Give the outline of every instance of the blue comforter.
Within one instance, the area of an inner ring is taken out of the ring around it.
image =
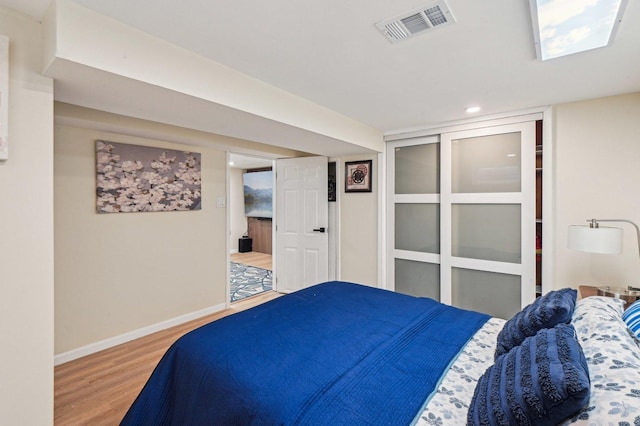
[[[122,425],[146,425],[305,424],[324,425],[355,424],[398,425],[411,423],[437,385],[443,373],[463,346],[489,317],[483,314],[463,310],[426,299],[344,282],[329,282],[298,291],[254,308],[210,323],[183,336],[168,350],[123,420]]]

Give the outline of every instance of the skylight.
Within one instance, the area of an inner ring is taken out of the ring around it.
[[[530,0],[537,54],[539,59],[546,60],[606,46],[612,42],[621,19],[627,0]]]

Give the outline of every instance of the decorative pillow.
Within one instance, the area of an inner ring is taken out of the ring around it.
[[[631,332],[636,338],[640,339],[640,300],[635,302],[624,311],[622,317],[628,328]]]
[[[521,343],[526,338],[535,335],[540,329],[551,328],[560,323],[570,323],[575,306],[577,291],[574,289],[567,288],[559,290],[551,291],[538,298],[531,304],[527,306],[508,321],[506,322],[504,327],[498,335],[495,356],[496,359]]]
[[[468,411],[467,425],[494,425],[535,424],[555,425],[580,411],[589,400],[590,390],[590,379],[586,360],[572,325],[560,324],[553,328],[540,330],[535,336],[526,338],[521,345],[498,358],[479,379]]]
[[[582,298],[577,302],[571,324],[575,328],[577,336],[588,364],[591,383],[591,391],[589,403],[569,421],[562,425],[580,426],[601,425],[640,425],[640,348],[630,333],[623,319],[623,300],[614,298],[598,296]]]

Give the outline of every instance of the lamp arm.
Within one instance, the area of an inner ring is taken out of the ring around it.
[[[590,220],[586,221],[590,223],[599,222],[623,222],[628,223],[634,226],[636,230],[638,247],[639,251],[639,257],[640,255],[640,229],[637,224],[630,220],[624,219],[592,219]]]

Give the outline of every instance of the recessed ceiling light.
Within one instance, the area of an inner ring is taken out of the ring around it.
[[[229,161],[228,165],[229,164],[231,166],[233,166],[235,163],[233,161]]]
[[[533,24],[533,30],[538,58],[542,60],[546,60],[606,46],[612,42],[622,17],[627,0],[530,0],[530,6]]]
[[[478,106],[470,106],[472,107],[468,107],[466,110],[467,113],[476,113],[480,111],[480,107]]]

